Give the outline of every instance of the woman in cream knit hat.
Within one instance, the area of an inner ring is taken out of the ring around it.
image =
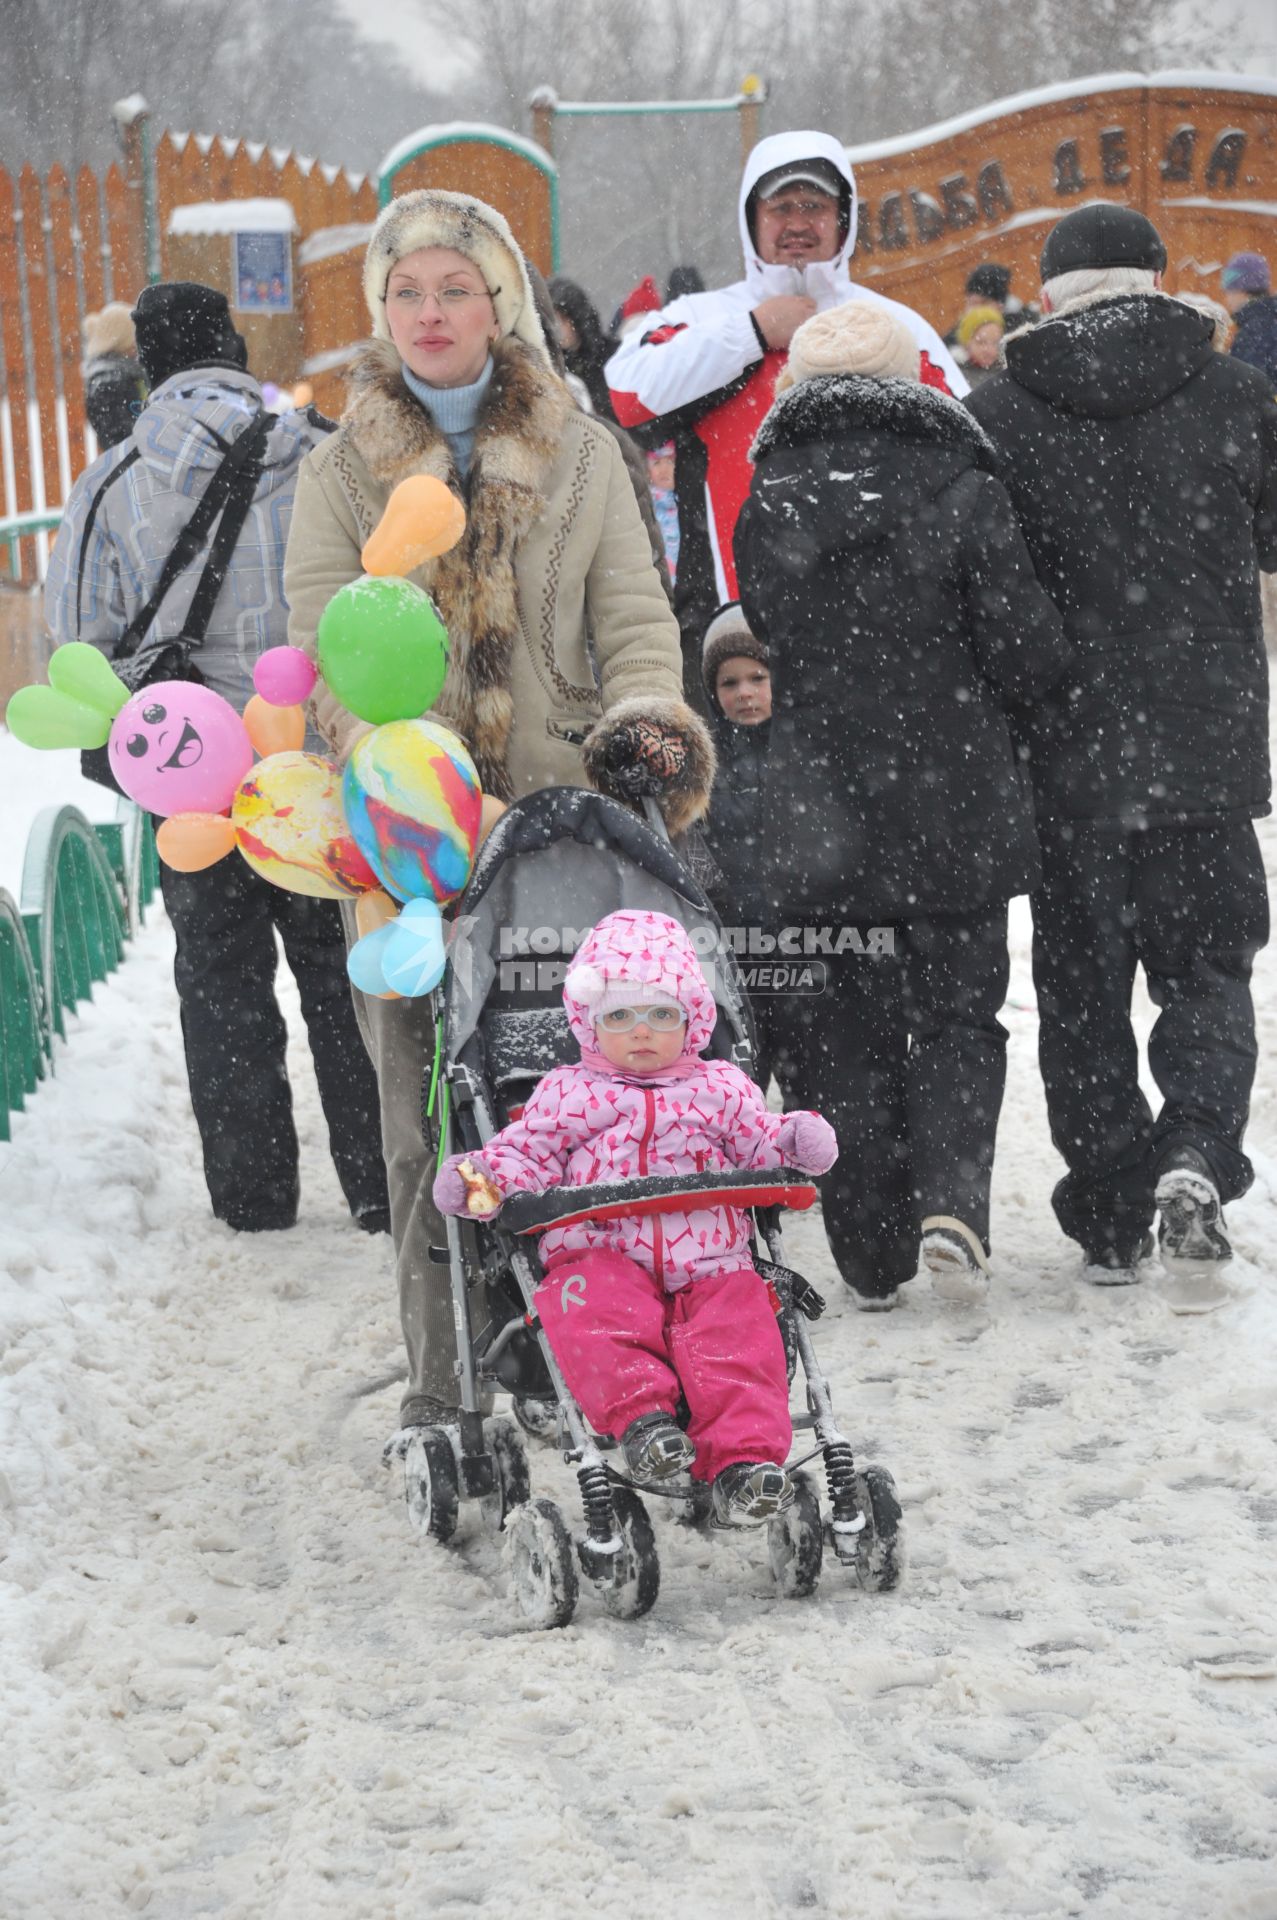
[[[769,652],[774,687],[765,817],[772,823],[766,884],[774,923],[863,931],[833,946],[824,993],[772,998],[766,1024],[787,1104],[818,1107],[836,1125],[842,1157],[823,1185],[824,1218],[836,1261],[862,1307],[890,1307],[922,1259],[940,1288],[963,1298],[983,1291],[987,1269],[991,1162],[1004,1081],[1005,1031],[996,1018],[1007,988],[1007,901],[1036,882],[1038,850],[1030,792],[1007,717],[1024,717],[1064,672],[1070,655],[1058,613],[1039,585],[986,438],[964,405],[918,382],[916,343],[889,311],[853,302],[812,317],[795,334],[775,402],[755,442],[756,474],[734,541],[744,615]]]
[[[285,566],[291,640],[314,655],[318,621],[333,593],[362,572],[360,552],[397,482],[414,473],[435,474],[465,502],[468,524],[459,545],[412,576],[434,596],[451,639],[448,674],[434,714],[466,740],[487,793],[509,802],[545,786],[594,784],[624,799],[654,793],[675,833],[707,805],[714,757],[706,730],[682,701],[680,635],[659,579],[628,474],[614,437],[580,411],[551,365],[522,254],[502,214],[468,195],[429,189],[404,194],[383,209],[368,244],[363,281],[373,337],[354,365],[349,400],[338,430],[305,462],[298,485]],[[457,1384],[447,1268],[432,1264],[428,1248],[445,1238],[430,1195],[432,1169],[421,1135],[419,1094],[433,1039],[424,1002],[366,1000],[359,1008],[378,1078],[409,1378],[400,1414],[404,1427],[455,1419]],[[320,681],[314,704],[317,724],[342,760],[366,727]]]

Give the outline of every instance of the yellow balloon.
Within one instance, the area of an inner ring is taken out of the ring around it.
[[[380,884],[350,836],[342,806],[342,777],[339,768],[316,755],[291,751],[278,753],[258,763],[240,785],[230,808],[239,850],[253,869],[283,889],[319,898],[355,898]]]

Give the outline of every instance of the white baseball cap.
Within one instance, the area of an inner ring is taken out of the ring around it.
[[[820,158],[779,166],[760,180],[756,189],[757,199],[767,201],[791,185],[802,183],[815,186],[839,198],[848,184],[831,161]]]

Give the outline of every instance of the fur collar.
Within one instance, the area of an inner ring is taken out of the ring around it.
[[[958,400],[906,377],[874,378],[840,372],[800,381],[777,398],[761,427],[751,451],[756,462],[773,452],[839,436],[851,431],[869,429],[932,442],[967,452],[987,471],[997,471],[998,461],[992,445],[973,415]]]
[[[480,411],[469,474],[464,484],[456,470],[447,438],[405,385],[399,355],[391,344],[374,341],[363,351],[354,368],[342,432],[375,481],[388,491],[412,473],[430,473],[443,480],[467,504],[467,528],[452,552],[426,563],[414,577],[433,595],[450,637],[450,672],[436,710],[469,741],[485,791],[505,800],[512,797],[506,758],[514,712],[509,691],[513,650],[520,622],[515,563],[522,540],[547,510],[551,480],[574,404],[565,386],[526,343],[508,336],[493,348],[494,372]]]

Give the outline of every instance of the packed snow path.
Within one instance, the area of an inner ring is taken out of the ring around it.
[[[988,1311],[946,1310],[920,1280],[903,1312],[870,1318],[850,1311],[812,1220],[790,1229],[790,1252],[831,1299],[817,1342],[858,1452],[891,1465],[905,1506],[912,1566],[897,1595],[862,1596],[831,1560],[813,1601],[775,1599],[763,1539],[704,1539],[657,1519],[664,1583],[655,1612],[637,1625],[610,1621],[587,1586],[568,1630],[532,1633],[515,1623],[498,1543],[470,1523],[452,1549],[415,1540],[379,1450],[397,1411],[399,1354],[388,1248],[349,1226],[330,1170],[303,1041],[293,1061],[306,1170],[302,1225],[291,1234],[239,1238],[209,1219],[184,1083],[167,926],[157,917],[90,1008],[0,1158],[0,1741],[0,1914],[23,1920],[95,1920],[144,1910],[151,1920],[461,1920],[480,1912],[537,1920],[751,1920],[794,1913],[903,1920],[1083,1915],[1102,1920],[1277,1920],[1277,1619],[1274,1606],[1277,1169],[1277,962],[1260,967],[1267,1056],[1253,1115],[1256,1189],[1232,1214],[1238,1297],[1209,1316],[1172,1315],[1155,1281],[1130,1291],[1086,1288],[1047,1207],[1057,1165],[1045,1134],[1022,918],[1017,917],[1011,1069],[996,1186],[997,1274]],[[570,1478],[555,1454],[533,1451],[534,1485],[572,1501]]]

